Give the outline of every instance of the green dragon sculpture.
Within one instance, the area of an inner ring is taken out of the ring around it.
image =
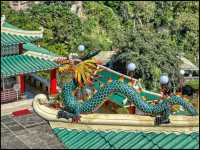
[[[76,88],[77,84],[78,83],[74,80],[73,80],[68,83],[65,83],[63,86],[62,94],[64,101],[64,108],[63,108],[58,112],[57,117],[60,118],[64,118],[68,119],[72,118],[72,122],[76,122],[80,121],[80,114],[86,113],[90,113],[96,110],[103,102],[106,97],[113,93],[118,92],[124,95],[128,98],[128,100],[133,102],[136,107],[140,110],[146,113],[154,114],[157,116],[155,120],[155,124],[159,125],[160,124],[170,123],[169,116],[171,112],[170,107],[172,105],[178,104],[180,105],[189,112],[193,115],[197,115],[197,113],[193,106],[187,103],[180,97],[174,95],[169,98],[164,100],[158,104],[155,105],[147,103],[148,102],[144,101],[140,95],[135,89],[124,83],[116,80],[111,83],[107,84],[102,88],[91,98],[85,102],[78,102],[75,96],[72,95],[72,91]]]

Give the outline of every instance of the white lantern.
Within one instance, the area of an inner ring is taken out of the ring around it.
[[[136,69],[136,65],[133,63],[129,63],[127,67],[128,71],[134,71]]]
[[[79,51],[82,52],[85,50],[85,46],[83,45],[79,45],[78,48]]]
[[[169,79],[167,75],[162,75],[160,78],[160,83],[163,84],[167,84],[169,81]]]
[[[184,70],[180,70],[180,74],[183,75],[185,74],[185,71]]]

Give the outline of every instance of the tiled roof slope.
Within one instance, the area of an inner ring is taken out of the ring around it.
[[[183,133],[167,133],[161,132],[163,133],[149,132],[150,133],[142,132],[133,132],[117,131],[119,132],[111,131],[108,132],[104,131],[90,131],[70,129],[54,128],[53,131],[57,136],[64,144],[66,148],[73,149],[199,149],[199,133],[195,132],[189,134]]]
[[[23,45],[23,49],[26,51],[30,51],[37,52],[42,54],[46,54],[52,56],[57,56],[57,55],[44,48],[40,47],[37,46],[31,43],[27,43]]]
[[[14,45],[20,43],[25,43],[35,41],[39,39],[41,39],[41,37],[37,36],[25,36],[12,34],[3,32],[1,32],[1,46],[5,46]]]
[[[41,26],[40,31],[35,31],[23,30],[5,21],[6,19],[4,15],[2,16],[1,17],[1,46],[8,46],[15,45],[19,43],[26,43],[38,40],[42,38],[43,36],[43,32],[44,30]]]
[[[56,68],[60,67],[59,66],[57,63],[50,61],[33,57],[32,56],[20,55],[13,55],[15,56],[10,56],[2,57],[1,60],[1,76],[4,77],[14,76],[19,74],[23,74],[35,72],[45,70],[50,70]]]

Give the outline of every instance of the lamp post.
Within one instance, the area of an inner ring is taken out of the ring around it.
[[[130,71],[131,75],[131,78],[133,78],[133,72],[136,68],[136,65],[134,63],[130,63],[127,65],[128,75]]]
[[[80,53],[81,57],[82,56],[84,55],[85,47],[83,44],[80,44],[78,47],[78,49]],[[84,100],[85,96],[86,92],[85,94],[84,87],[83,87],[79,89],[80,99]],[[80,57],[79,56],[79,58],[80,58]],[[80,61],[81,61],[81,60],[80,59]]]
[[[134,63],[129,63],[127,66],[128,75],[130,71],[131,75],[130,75],[132,79],[133,77],[133,71],[136,69],[136,65]],[[129,113],[134,114],[135,114],[136,110],[135,106],[133,105],[132,107],[132,104],[130,104],[129,109]]]
[[[183,91],[182,90],[183,86],[184,78],[185,71],[181,69],[180,72],[181,77],[180,80],[180,84],[181,96]]]
[[[169,78],[167,74],[164,74],[160,76],[160,77],[161,91],[164,99],[164,96],[167,96],[168,95],[170,91],[168,90],[170,90],[168,86],[167,85],[169,82]]]
[[[81,45],[78,46],[78,49],[81,54],[82,56],[85,49],[85,46],[81,44]]]

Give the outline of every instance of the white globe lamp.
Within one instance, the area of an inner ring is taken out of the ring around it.
[[[133,63],[129,63],[127,67],[128,71],[134,71],[136,69],[136,65]]]
[[[160,78],[160,83],[163,84],[167,84],[169,81],[169,77],[166,75],[162,75]]]
[[[181,69],[180,72],[181,75],[184,75],[185,73],[185,71]]]
[[[85,50],[85,46],[83,45],[79,45],[78,48],[79,51],[82,52]]]

